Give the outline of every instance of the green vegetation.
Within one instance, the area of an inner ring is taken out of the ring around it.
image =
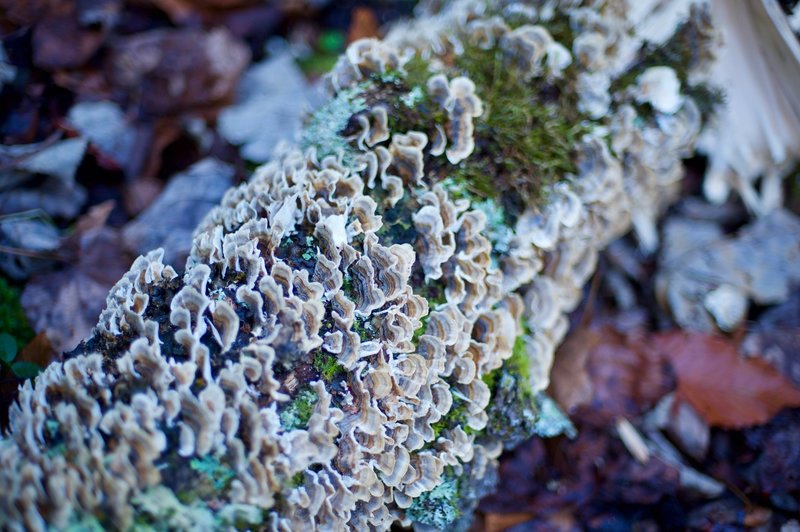
[[[33,338],[35,334],[31,328],[20,303],[20,295],[18,290],[9,284],[5,278],[0,277],[0,333],[7,333],[14,337],[16,344],[17,350],[20,350],[28,344]]]
[[[362,341],[368,341],[374,337],[374,327],[371,322],[369,317],[363,317],[356,315],[353,324],[353,331],[357,333]]]
[[[306,427],[314,411],[314,408],[319,398],[314,390],[306,389],[297,394],[295,398],[280,412],[279,416],[284,430],[287,431]]]
[[[449,411],[437,422],[431,425],[434,433],[434,441],[438,438],[442,431],[446,429],[451,429],[460,426],[463,431],[468,435],[476,435],[481,432],[468,425],[468,402],[453,393],[453,403]]]
[[[297,60],[298,65],[305,74],[311,76],[315,77],[323,75],[332,69],[339,57],[345,46],[345,36],[341,31],[335,30],[326,30],[320,34],[314,46],[313,51],[306,56]]]
[[[495,387],[498,379],[503,373],[510,373],[517,377],[524,383],[529,382],[530,374],[529,360],[525,341],[525,337],[531,335],[531,332],[525,324],[523,327],[524,333],[517,337],[513,346],[511,357],[504,362],[504,365],[483,376],[483,380],[492,391]],[[528,388],[527,393],[532,395]]]
[[[413,501],[411,506],[406,511],[406,515],[413,521],[443,530],[460,516],[460,511],[458,506],[459,490],[459,478],[445,478],[444,482],[432,490],[422,494]]]
[[[338,377],[343,376],[345,372],[344,368],[339,364],[337,358],[333,355],[328,354],[320,350],[316,352],[313,361],[313,366],[319,373],[326,382],[331,382]]]
[[[498,48],[484,50],[474,46],[467,46],[465,52],[454,60],[453,74],[467,75],[475,84],[477,94],[483,100],[484,114],[476,119],[475,128],[476,147],[474,153],[457,167],[451,177],[477,197],[496,199],[503,207],[511,220],[527,207],[542,201],[542,192],[545,187],[564,178],[566,174],[575,173],[574,149],[580,137],[588,131],[588,122],[577,110],[574,91],[566,90],[572,66],[565,71],[565,80],[555,84],[541,77],[531,79],[515,65],[505,61],[503,52]]]
[[[10,334],[4,332],[0,334],[0,362],[12,372],[17,377],[21,379],[30,379],[35,377],[43,369],[38,365],[29,361],[16,360],[18,353],[18,340]]]

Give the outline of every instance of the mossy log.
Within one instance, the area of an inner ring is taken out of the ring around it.
[[[197,230],[186,267],[165,265],[158,250],[139,258],[112,290],[93,336],[22,388],[10,412],[10,431],[0,443],[0,526],[13,530],[58,528],[165,529],[262,528],[285,530],[389,528],[392,524],[465,529],[478,498],[492,490],[499,452],[534,434],[549,436],[572,428],[544,394],[554,351],[568,329],[566,314],[576,307],[602,247],[634,226],[645,248],[654,244],[656,216],[677,196],[683,157],[690,154],[709,108],[688,95],[706,93],[689,83],[710,59],[710,27],[705,12],[694,10],[671,42],[648,46],[625,18],[622,2],[506,3],[469,1],[394,29],[384,41],[371,39],[354,42],[327,78],[332,98],[310,117],[299,147],[285,149],[244,184],[229,191]]]

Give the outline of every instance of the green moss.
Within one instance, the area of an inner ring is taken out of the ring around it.
[[[483,381],[489,386],[490,390],[494,389],[498,379],[503,373],[510,373],[518,377],[524,383],[529,382],[530,374],[530,364],[527,352],[525,337],[531,334],[527,326],[524,326],[524,333],[516,338],[512,350],[512,354],[510,358],[506,360],[502,366],[483,376]],[[529,387],[527,393],[531,393]]]
[[[375,336],[374,328],[369,317],[356,316],[353,323],[353,331],[357,333],[362,341],[368,341]]]
[[[411,192],[407,192],[403,196],[394,206],[390,207],[381,206],[379,213],[382,218],[382,226],[376,231],[376,235],[380,238],[383,245],[400,244],[407,243],[413,245],[416,241],[418,235],[412,219],[414,213],[418,211],[420,206],[415,193]]]
[[[27,319],[20,303],[20,294],[18,290],[9,284],[5,278],[0,277],[0,333],[7,333],[14,337],[17,345],[17,349],[20,350],[24,347],[32,340],[35,335]]]
[[[280,412],[279,416],[284,430],[287,431],[296,429],[306,427],[310,418],[314,412],[314,408],[318,400],[317,393],[310,389],[306,389],[298,393],[296,397]]]
[[[414,130],[424,132],[431,138],[435,131],[435,124],[445,125],[447,118],[447,114],[439,105],[434,103],[428,94],[427,83],[432,74],[429,62],[417,54],[403,66],[403,70],[390,70],[382,74],[377,74],[372,78],[376,88],[368,98],[369,105],[382,104],[389,108],[388,119],[389,131],[401,133]]]
[[[489,419],[485,432],[489,437],[502,441],[507,448],[512,448],[536,433],[537,414],[539,410],[537,398],[530,386],[530,363],[527,351],[526,340],[532,333],[523,326],[523,334],[517,337],[514,344],[511,357],[504,362],[503,366],[483,376],[484,381],[490,389],[492,396],[487,412]]]
[[[437,422],[431,425],[434,435],[434,442],[445,429],[453,429],[458,426],[468,435],[476,435],[482,432],[471,427],[468,423],[469,414],[468,409],[468,404],[464,399],[453,393],[453,403],[450,410]]]
[[[313,365],[315,368],[326,382],[331,382],[338,377],[344,374],[344,369],[338,362],[336,357],[319,350],[314,356]]]
[[[542,77],[530,79],[515,65],[504,60],[504,55],[499,48],[483,50],[474,46],[467,46],[465,52],[454,60],[453,74],[467,75],[475,84],[477,93],[484,103],[484,114],[475,120],[475,152],[466,160],[461,162],[450,176],[476,197],[496,199],[512,218],[529,206],[542,201],[542,191],[546,186],[562,179],[569,173],[575,173],[574,148],[578,139],[588,131],[586,117],[579,113],[574,91],[569,90],[573,67],[566,69],[564,79],[555,84]]]
[[[291,488],[295,488],[300,486],[303,484],[304,480],[304,476],[303,472],[299,472],[294,475],[293,475],[289,481],[289,485]]]
[[[406,511],[407,517],[415,522],[434,527],[440,530],[444,530],[459,517],[460,511],[458,506],[459,490],[459,478],[445,478],[444,482],[432,490],[424,493],[415,499]]]

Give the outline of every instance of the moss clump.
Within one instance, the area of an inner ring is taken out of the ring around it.
[[[489,386],[490,390],[494,389],[499,378],[504,374],[511,374],[520,380],[522,384],[528,383],[530,376],[530,365],[525,340],[526,336],[530,336],[531,332],[527,325],[523,325],[523,334],[517,337],[513,346],[511,357],[505,361],[502,366],[483,376],[483,381]],[[529,386],[524,386],[522,392],[533,396]]]
[[[536,433],[537,415],[539,411],[536,397],[529,383],[530,373],[526,342],[526,337],[530,332],[517,337],[514,344],[511,357],[499,368],[484,376],[483,380],[491,390],[492,398],[487,411],[489,419],[485,432],[489,438],[503,441],[505,448],[512,448]]]
[[[314,411],[314,407],[319,399],[316,393],[310,389],[305,389],[297,394],[297,396],[280,412],[279,416],[283,427],[285,431],[306,427],[310,418]]]
[[[431,526],[443,531],[461,515],[458,504],[459,492],[459,478],[445,478],[444,482],[430,491],[422,494],[414,500],[406,512],[408,518],[418,523]]]
[[[0,277],[0,333],[6,333],[14,337],[18,350],[20,350],[30,342],[35,335],[25,315],[20,303],[20,295],[18,290],[10,285],[4,278]]]
[[[565,70],[565,79],[556,83],[541,77],[531,79],[515,65],[505,61],[503,52],[498,48],[487,50],[468,45],[466,51],[454,60],[453,75],[466,75],[475,83],[477,95],[483,100],[484,114],[476,119],[475,128],[476,147],[473,154],[456,168],[451,177],[477,197],[496,199],[513,219],[528,206],[537,204],[543,199],[542,192],[547,185],[557,182],[576,170],[574,152],[578,139],[588,131],[588,121],[578,110],[574,91],[567,88],[571,81],[571,67]]]
[[[406,193],[393,207],[381,209],[380,213],[382,217],[382,224],[376,233],[382,242],[388,242],[386,245],[407,243],[413,245],[415,244],[418,234],[414,226],[412,216],[419,209],[420,205],[414,194],[410,193]]]
[[[362,342],[372,340],[375,336],[375,328],[370,317],[363,317],[356,315],[353,324],[352,328],[359,336]]]
[[[315,355],[313,361],[313,365],[323,379],[327,382],[331,382],[338,377],[344,375],[345,372],[343,367],[339,364],[337,359],[335,356],[327,354],[319,350]]]
[[[453,403],[449,411],[437,422],[431,425],[434,433],[434,441],[438,438],[442,431],[446,429],[453,429],[458,426],[468,435],[476,435],[482,432],[471,427],[468,423],[468,405],[467,401],[458,395],[453,394]]]

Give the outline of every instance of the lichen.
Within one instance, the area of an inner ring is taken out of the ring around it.
[[[563,434],[570,438],[574,438],[577,434],[575,427],[566,415],[560,409],[553,399],[542,393],[537,395],[536,402],[538,406],[538,415],[533,431],[539,436],[545,438],[551,438]]]
[[[498,369],[486,375],[483,379],[492,392],[492,401],[488,409],[489,421],[485,433],[486,437],[504,442],[505,448],[510,449],[535,434],[540,414],[535,393],[531,390],[530,381],[529,358],[526,346],[526,337],[531,333],[527,331],[515,340],[512,356]]]
[[[330,155],[337,156],[341,155],[346,163],[352,163],[353,151],[351,146],[342,134],[346,128],[351,117],[366,108],[366,102],[363,96],[365,86],[358,86],[340,91],[311,115],[303,132],[300,145],[304,148],[315,147],[319,158],[323,158]]]
[[[458,502],[459,482],[458,478],[447,478],[438,486],[416,498],[406,512],[407,517],[415,522],[430,526],[443,531],[460,516]]]
[[[314,411],[314,407],[320,397],[311,389],[306,389],[299,392],[295,398],[280,412],[280,420],[285,431],[306,427]]]
[[[190,460],[190,468],[208,479],[212,484],[215,490],[220,491],[225,489],[233,478],[235,478],[235,473],[232,469],[221,462],[218,456],[207,455],[201,458],[197,458]]]

